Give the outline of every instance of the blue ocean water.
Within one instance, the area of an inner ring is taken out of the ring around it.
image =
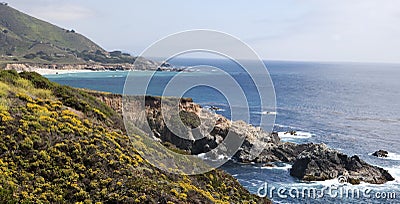
[[[399,133],[400,117],[400,65],[392,64],[332,63],[290,62],[266,61],[265,63],[270,73],[275,89],[277,104],[275,130],[281,132],[291,129],[298,131],[302,136],[297,138],[283,137],[283,140],[301,143],[311,142],[318,143],[322,142],[349,155],[358,155],[369,163],[383,167],[388,170],[397,180],[383,185],[369,185],[365,184],[347,187],[359,190],[371,189],[368,195],[357,197],[341,196],[343,198],[326,195],[322,198],[296,198],[280,196],[275,189],[272,198],[275,202],[284,203],[366,203],[400,203],[400,137]],[[255,193],[268,182],[268,187],[294,188],[298,189],[312,187],[319,189],[332,185],[335,181],[304,183],[292,178],[289,174],[289,165],[281,164],[274,168],[262,168],[256,165],[244,165],[231,162],[221,167],[226,171],[234,175],[250,192]],[[90,72],[47,76],[50,80],[71,86],[118,93],[122,93],[127,72]],[[193,66],[201,64],[211,65],[226,70],[243,86],[250,105],[251,117],[249,122],[257,124],[261,114],[257,97],[257,93],[250,79],[240,68],[226,60],[180,59],[170,63],[179,66]],[[198,87],[188,91],[185,96],[190,97],[203,106],[215,106],[221,108],[217,113],[230,117],[229,107],[224,96],[216,90],[206,87]],[[161,95],[163,86],[173,77],[175,73],[165,72],[160,72],[155,74],[148,90],[148,94]],[[218,80],[218,76],[213,74],[212,70],[207,72],[184,73],[188,80],[200,77],[205,77]],[[389,158],[385,159],[373,157],[371,153],[382,148],[390,152]],[[390,193],[395,193],[396,199],[380,198],[383,193],[386,197]],[[137,71],[135,76],[139,78],[152,73]]]

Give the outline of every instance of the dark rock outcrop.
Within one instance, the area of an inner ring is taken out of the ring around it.
[[[388,157],[388,152],[384,150],[379,150],[375,152],[371,155],[378,157]]]
[[[349,183],[356,184],[363,182],[377,184],[381,184],[394,179],[387,171],[379,167],[373,166],[362,160],[357,155],[350,157],[337,151],[329,148],[324,144],[312,144],[297,156],[290,172],[291,175],[302,180],[310,181],[334,179],[340,176],[344,176]]]
[[[177,119],[172,115],[162,114],[160,97],[155,97],[147,96],[145,99],[146,115],[149,127],[153,136],[163,142],[167,142],[192,154],[198,154],[207,152],[219,146],[224,150],[231,149],[223,146],[230,146],[230,144],[224,144],[223,142],[229,133],[239,141],[244,140],[242,145],[239,149],[243,158],[239,158],[239,154],[234,157],[238,160],[249,161],[255,160],[256,150],[260,152],[266,144],[277,144],[280,142],[279,137],[275,134],[270,134],[257,127],[248,124],[242,121],[235,121],[233,122],[222,116],[211,112],[194,103],[191,98],[181,99],[179,105],[180,114]],[[130,110],[124,110],[125,115],[126,113],[136,116],[141,114],[135,111],[142,109],[141,103],[132,98],[126,107]],[[177,131],[172,131],[174,124],[179,124],[173,121],[180,120],[185,124],[191,128],[186,130],[177,127],[178,131],[184,131],[185,138],[176,135]],[[199,126],[187,124],[190,123],[196,123],[201,120],[203,125],[196,129],[192,128]],[[172,127],[167,125],[164,119],[172,121]],[[165,106],[167,113],[174,108]],[[221,152],[215,152],[215,156],[219,155],[226,156]],[[168,105],[168,98],[164,98],[163,103]],[[102,100],[107,101],[103,97],[97,97]],[[133,120],[139,120],[137,117],[132,117]],[[140,121],[138,121],[133,124],[140,124]],[[144,128],[138,127],[143,130]]]

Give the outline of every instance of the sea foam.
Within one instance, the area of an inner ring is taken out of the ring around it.
[[[259,167],[262,169],[272,169],[279,170],[283,170],[287,171],[292,168],[292,165],[288,164],[283,164],[283,166],[269,166]]]
[[[387,157],[378,157],[381,159],[392,160],[396,161],[400,161],[400,154],[394,153],[389,152],[387,155]],[[369,155],[371,155],[374,153],[369,153]]]
[[[304,139],[311,138],[314,134],[308,132],[300,131],[296,131],[295,134],[292,135],[290,132],[278,132],[278,136],[281,138],[287,138]]]
[[[258,112],[260,111],[255,111],[251,113],[262,115],[277,115],[277,112],[273,111],[266,111]]]

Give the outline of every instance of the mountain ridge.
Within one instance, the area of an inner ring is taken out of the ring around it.
[[[133,64],[137,58],[127,53],[116,51],[108,52],[99,45],[83,35],[71,30],[65,29],[24,13],[10,6],[6,3],[0,3],[0,62],[5,68],[5,64],[14,64],[18,63],[35,64]]]

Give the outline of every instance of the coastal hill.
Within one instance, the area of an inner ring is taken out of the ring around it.
[[[71,29],[64,29],[23,13],[13,8],[9,5],[5,3],[0,3],[0,67],[6,67],[7,64],[24,64],[39,67],[43,67],[43,65],[59,65],[51,68],[62,68],[67,65],[80,65],[79,67],[97,67],[101,68],[111,64],[119,64],[110,67],[115,68],[124,68],[124,66],[130,67],[122,64],[132,64],[137,59],[129,54],[118,51],[107,52],[103,48],[84,36]],[[155,63],[147,60],[146,65],[151,68]]]
[[[99,50],[104,51],[101,47],[82,35],[77,33],[72,30],[67,30],[30,16],[23,13],[7,5],[1,4],[0,7],[0,28],[2,32],[1,37],[1,54],[12,54],[16,56],[25,54],[29,54],[30,51],[40,48],[44,51],[48,51],[52,53],[58,52],[67,54],[69,50],[82,52],[83,50],[94,51]]]
[[[230,175],[220,170],[215,170],[201,175],[189,176],[168,173],[158,169],[142,158],[135,147],[144,145],[137,141],[136,146],[131,145],[132,140],[125,134],[121,115],[99,100],[89,91],[63,86],[52,82],[36,73],[9,71],[0,71],[0,203],[145,203],[271,203],[265,198],[261,198],[251,194]]]

